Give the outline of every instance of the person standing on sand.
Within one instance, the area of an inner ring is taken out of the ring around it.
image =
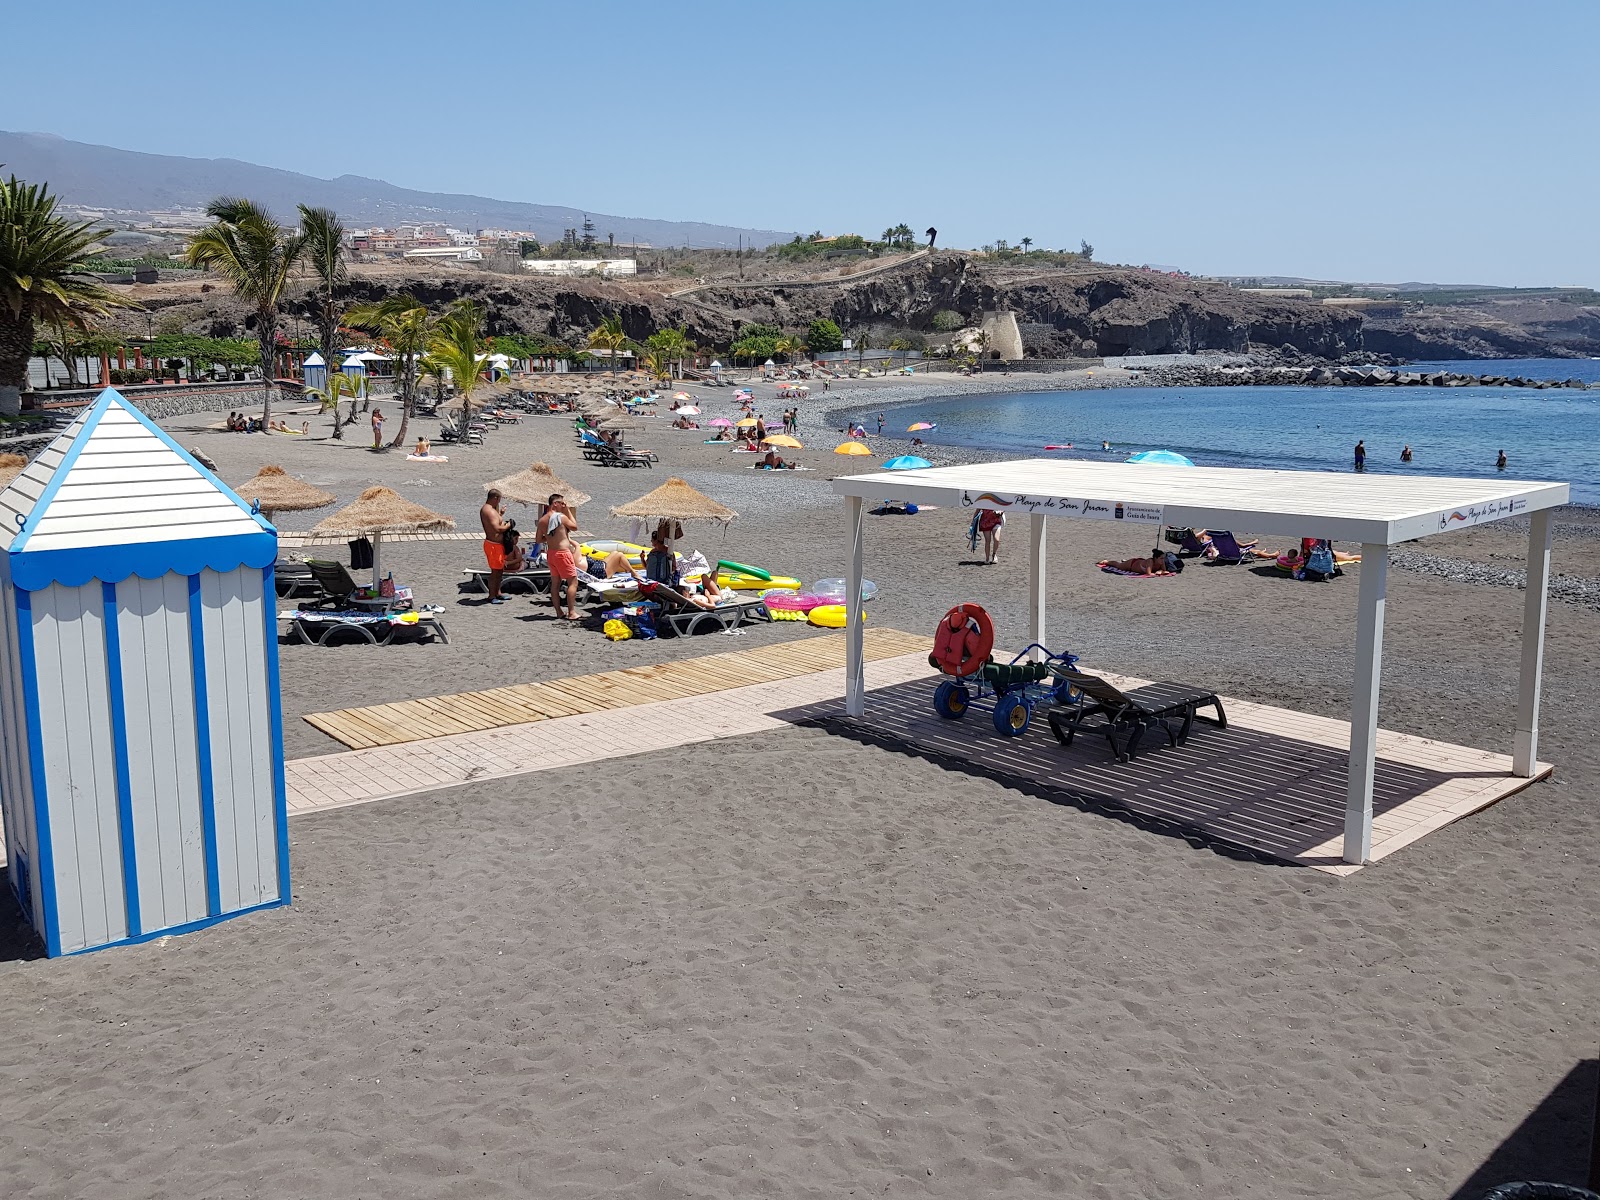
[[[509,523],[505,520],[501,494],[497,489],[490,489],[480,510],[480,516],[484,537],[483,547],[489,571],[488,588],[490,605],[504,604],[501,588],[506,559],[504,535]]]
[[[997,561],[1001,530],[1005,522],[1005,514],[996,510],[982,509],[979,514],[978,529],[982,536],[985,550],[985,563],[994,565]]]
[[[1498,453],[1496,464],[1496,469],[1499,471],[1507,470],[1508,460],[1505,450],[1501,449]]]
[[[382,437],[383,417],[380,408],[374,406],[370,419],[373,432],[373,450],[382,449]]]
[[[1364,471],[1366,460],[1366,449],[1364,443],[1364,438],[1356,444],[1354,451],[1354,469],[1358,472]]]
[[[554,493],[549,498],[543,526],[546,560],[550,571],[552,604],[558,618],[562,617],[562,591],[566,593],[566,621],[576,621],[577,564],[571,536],[578,528],[567,504],[560,493]]]
[[[880,436],[883,434],[885,426],[885,419],[884,415],[881,411],[877,416],[877,421],[878,433]]]

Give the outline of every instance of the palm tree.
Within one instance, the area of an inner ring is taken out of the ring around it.
[[[351,327],[369,332],[381,337],[394,356],[396,364],[396,379],[402,414],[400,425],[391,446],[400,446],[407,438],[409,419],[414,410],[420,359],[427,353],[437,324],[424,305],[409,293],[396,293],[379,302],[354,306],[345,313],[345,322]]]
[[[1019,242],[1019,243],[1025,255],[1029,250],[1034,241],[1029,237],[1023,237]]]
[[[666,359],[676,362],[678,376],[682,376],[682,361],[691,352],[693,348],[688,338],[686,329],[670,327],[660,330],[649,339],[649,345],[662,352]]]
[[[462,397],[462,429],[466,427],[471,415],[471,395],[487,365],[488,349],[479,335],[483,318],[482,310],[471,300],[456,301],[438,321],[428,345],[431,364],[434,369],[447,368]]]
[[[256,333],[260,350],[263,388],[263,422],[270,424],[272,395],[275,377],[279,305],[295,266],[307,250],[308,238],[304,232],[284,230],[262,207],[247,199],[224,197],[213,200],[205,210],[214,223],[192,237],[185,255],[190,265],[218,272],[239,298],[255,305]]]
[[[345,230],[335,213],[327,208],[309,207],[303,204],[299,206],[301,234],[306,238],[311,267],[316,278],[314,305],[322,358],[331,365],[335,353],[340,314],[335,298],[335,291],[348,277],[343,241]]]
[[[340,371],[329,371],[326,375],[326,383],[323,389],[306,389],[306,395],[317,400],[324,412],[331,410],[334,418],[332,438],[343,440],[343,425],[354,422],[355,415],[355,399],[359,391],[359,385],[349,376]],[[347,396],[352,400],[351,414],[348,422],[342,422],[338,403]]]
[[[588,341],[589,347],[607,351],[609,355],[611,373],[615,373],[620,353],[626,346],[629,340],[622,328],[620,317],[611,316],[604,319],[600,325],[590,334]]]
[[[112,230],[95,228],[91,222],[73,222],[57,214],[58,199],[49,193],[47,185],[28,184],[12,176],[0,183],[0,413],[13,415],[20,411],[21,392],[26,386],[28,365],[39,324],[86,326],[88,319],[121,307],[138,307],[138,303],[110,291],[88,275],[101,242]]]

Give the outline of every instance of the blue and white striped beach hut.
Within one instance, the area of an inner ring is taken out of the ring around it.
[[[0,555],[0,802],[11,886],[51,956],[192,930],[244,912],[288,903],[290,895],[273,571],[278,539],[272,526],[110,388],[0,494],[5,553]]]
[[[361,352],[351,352],[344,359],[340,368],[341,372],[350,378],[355,386],[357,395],[365,397],[368,372],[366,361],[362,356]]]
[[[302,382],[305,390],[325,390],[327,381],[327,363],[319,353],[314,352],[307,356],[302,365]]]

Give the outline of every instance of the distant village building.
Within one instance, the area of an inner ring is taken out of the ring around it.
[[[1244,287],[1237,290],[1244,293],[1284,299],[1313,299],[1312,289],[1300,288]]]
[[[523,268],[537,274],[553,276],[568,276],[599,275],[607,278],[633,276],[637,274],[637,259],[522,259]]]

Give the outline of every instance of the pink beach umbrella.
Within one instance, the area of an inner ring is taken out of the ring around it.
[[[708,422],[708,426],[722,428],[732,427],[733,423],[730,419],[723,417],[717,417]]]

